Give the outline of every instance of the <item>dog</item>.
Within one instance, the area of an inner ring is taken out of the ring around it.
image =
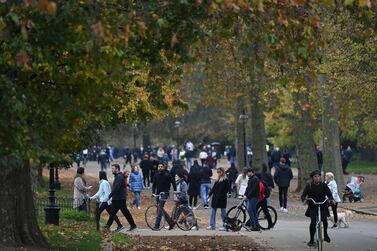
[[[337,213],[338,217],[338,222],[337,224],[339,228],[340,226],[341,228],[342,222],[345,228],[349,228],[350,226],[350,218],[354,217],[352,211],[348,210],[345,210]],[[332,211],[330,211],[330,218],[329,216],[330,221],[334,224],[334,216]]]

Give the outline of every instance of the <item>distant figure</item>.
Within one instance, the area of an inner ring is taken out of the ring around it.
[[[140,163],[140,167],[142,171],[143,177],[143,181],[144,187],[150,188],[150,174],[152,167],[153,164],[151,160],[150,162],[148,155],[146,154],[145,154],[143,159]]]
[[[277,168],[279,165],[280,160],[282,156],[280,151],[278,147],[277,147],[273,149],[271,153],[272,166],[275,168]]]
[[[323,154],[321,150],[317,147],[316,148],[316,153],[318,166],[318,170],[321,172],[323,167]]]
[[[131,204],[136,206],[137,209],[140,209],[140,194],[144,187],[143,183],[143,179],[138,167],[137,166],[133,166],[131,169],[131,173],[129,179],[129,181],[130,191],[134,193],[135,197],[135,199]]]
[[[195,209],[197,208],[197,203],[198,197],[200,194],[200,182],[201,178],[200,169],[201,168],[197,160],[194,160],[194,163],[190,170],[188,178],[188,186],[189,202],[189,206]]]
[[[211,182],[212,170],[204,163],[205,164],[201,166],[200,173],[201,178],[200,185],[200,192],[204,208],[204,209],[208,209],[209,207],[207,202],[209,193],[211,188]]]
[[[235,184],[237,188],[237,192],[238,198],[242,199],[244,195],[248,185],[248,180],[249,178],[247,174],[248,174],[248,168],[244,168],[243,171],[243,173],[238,176],[235,182]]]
[[[99,165],[100,163],[101,171],[103,171],[107,169],[108,158],[108,155],[107,155],[105,150],[103,149],[101,149],[99,153],[98,160]]]
[[[234,163],[231,163],[231,164],[230,168],[226,171],[226,175],[227,175],[229,182],[229,195],[231,194],[234,189],[235,191],[235,197],[237,197],[237,188],[235,183],[237,179],[238,175],[238,171]]]
[[[77,173],[74,179],[74,191],[73,198],[74,200],[73,207],[78,209],[80,211],[86,211],[88,210],[87,205],[87,199],[89,199],[88,192],[92,187],[93,186],[88,186],[84,177],[84,168],[82,167],[77,168]]]
[[[275,183],[276,183],[279,188],[279,194],[280,210],[283,212],[288,212],[287,205],[287,199],[288,189],[290,185],[290,181],[292,180],[293,176],[291,168],[289,166],[285,165],[285,159],[283,158],[282,157],[278,168],[274,169],[276,170],[274,176]]]
[[[203,149],[199,154],[199,158],[201,161],[201,165],[203,166],[206,161],[208,157],[208,156],[207,152]]]

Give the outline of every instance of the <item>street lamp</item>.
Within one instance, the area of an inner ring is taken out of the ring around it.
[[[57,166],[55,169],[55,175],[54,186],[55,190],[60,190],[61,188],[61,184],[59,180],[59,169]]]
[[[248,115],[245,113],[245,109],[243,109],[241,115],[240,113],[239,120],[242,122],[243,126],[243,137],[244,153],[244,162],[245,166],[249,167],[249,164],[247,160],[247,155],[246,138],[246,131],[245,126],[248,119]]]
[[[49,176],[49,197],[48,195],[49,200],[49,204],[48,206],[44,208],[45,212],[45,224],[50,224],[59,225],[59,213],[60,209],[56,203],[55,191],[54,176],[54,167],[50,165],[49,167],[50,171]]]
[[[179,129],[181,125],[181,122],[178,120],[176,120],[174,124],[174,127],[177,128],[177,147],[178,157],[179,155]]]

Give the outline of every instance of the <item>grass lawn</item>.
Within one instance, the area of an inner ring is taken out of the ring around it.
[[[364,161],[354,160],[348,165],[347,170],[347,172],[353,172],[356,174],[373,174],[377,175],[377,161]]]
[[[93,219],[81,220],[79,215],[77,220],[70,217],[65,218],[62,214],[59,226],[51,225],[45,225],[42,218],[40,221],[40,227],[49,244],[51,248],[55,250],[68,251],[101,251],[101,243],[103,239],[103,233],[96,230],[95,223]]]

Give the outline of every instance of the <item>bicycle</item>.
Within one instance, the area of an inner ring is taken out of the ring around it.
[[[321,218],[321,205],[322,205],[327,202],[328,199],[327,198],[322,202],[317,202],[313,199],[311,198],[307,198],[304,200],[311,201],[318,207],[318,215],[316,225],[315,243],[318,251],[320,250],[321,251],[323,250],[323,241],[324,237],[323,224]]]
[[[249,224],[250,220],[246,221],[247,217],[247,213],[246,215],[247,210],[246,201],[248,200],[242,199],[240,203],[237,205],[229,209],[226,215],[226,217],[227,217],[232,220],[236,227],[235,226],[235,231],[239,231],[242,227],[246,228]],[[261,229],[265,230],[269,229],[267,218],[263,211],[261,207],[258,207],[257,212],[259,224]],[[273,225],[269,227],[274,227],[277,221],[277,213],[275,209],[271,206],[267,206],[269,212],[271,216],[272,224]]]
[[[152,194],[153,197],[157,198],[156,203],[150,206],[146,209],[145,215],[145,219],[146,223],[150,229],[155,230],[161,230],[165,225],[165,220],[169,226],[169,230],[173,228],[176,224],[182,231],[188,231],[194,228],[195,226],[198,231],[197,221],[194,212],[186,205],[177,203],[174,207],[170,216],[166,211],[157,201],[166,201],[169,199],[160,199],[165,193],[162,192],[158,195]],[[157,218],[160,214],[161,220],[160,225],[156,225]]]

